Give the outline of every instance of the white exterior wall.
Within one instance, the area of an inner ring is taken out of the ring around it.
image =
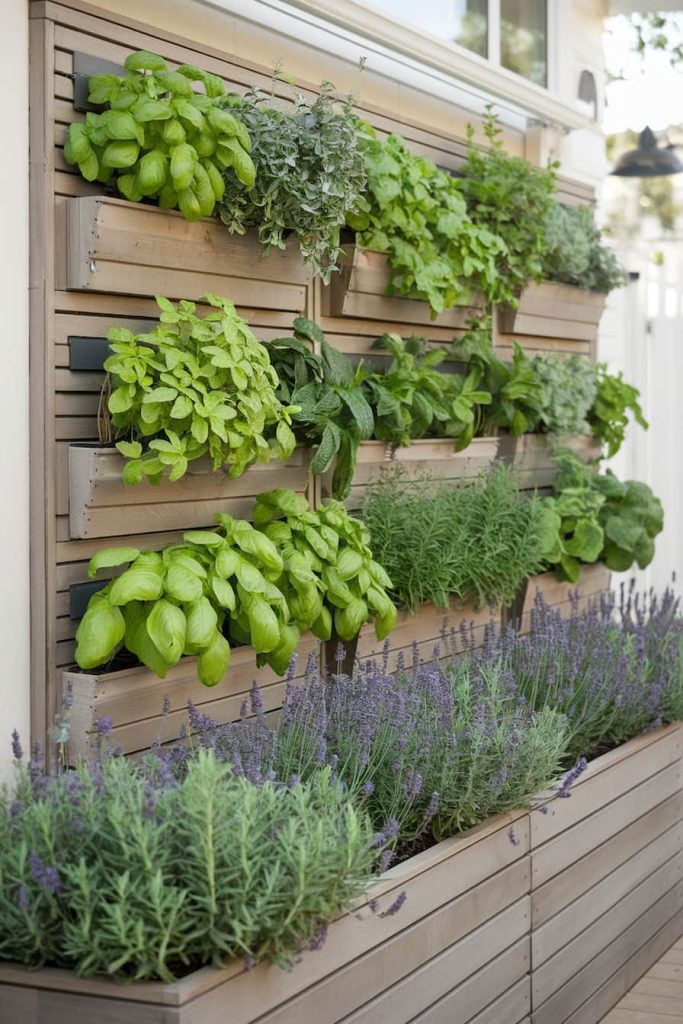
[[[29,745],[29,482],[28,404],[29,384],[28,307],[29,285],[28,250],[29,220],[28,180],[28,0],[3,0],[0,40],[0,118],[7,142],[1,177],[2,182],[0,254],[0,306],[3,310],[1,335],[3,376],[0,406],[1,481],[0,522],[0,648],[3,660],[0,670],[0,780],[7,775],[10,762],[9,732],[16,727]]]

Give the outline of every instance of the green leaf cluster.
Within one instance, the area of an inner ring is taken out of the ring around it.
[[[532,368],[543,389],[544,399],[540,420],[540,426],[544,432],[556,437],[569,437],[591,434],[589,417],[597,395],[596,371],[592,363],[583,357],[575,355],[563,358],[552,353],[535,356],[531,362]]]
[[[378,439],[401,445],[409,445],[412,440],[428,436],[454,438],[456,450],[461,450],[470,443],[480,420],[480,407],[491,403],[491,394],[479,388],[482,371],[475,367],[465,376],[452,372],[443,372],[437,369],[451,355],[447,349],[428,347],[425,338],[412,337],[405,340],[396,334],[384,334],[373,343],[373,347],[390,351],[394,358],[384,373],[375,373],[368,376],[366,385],[375,417],[374,436]]]
[[[44,785],[33,785],[26,768],[19,768],[15,790],[0,792],[0,958],[38,967],[48,964],[71,968],[83,976],[107,975],[121,981],[159,979],[167,983],[204,965],[222,966],[233,957],[272,962],[290,969],[304,948],[319,937],[325,924],[346,910],[371,881],[380,851],[368,815],[325,768],[301,782],[252,784],[205,748],[189,754],[186,770],[173,785],[159,779],[160,760],[149,755],[141,764],[126,758],[104,757],[94,766],[39,779]],[[55,885],[46,889],[36,877],[35,862],[55,874]]]
[[[572,450],[559,448],[553,455],[559,469],[553,485],[554,497],[546,498],[547,530],[544,540],[544,557],[548,563],[557,565],[560,576],[574,582],[579,580],[581,564],[602,561],[615,572],[627,571],[635,562],[643,570],[654,558],[654,538],[663,530],[663,512],[661,503],[645,483],[634,481],[620,482],[610,469],[601,475],[594,474]]]
[[[92,76],[89,80],[89,102],[109,107],[102,113],[87,112],[85,121],[70,124],[63,154],[68,164],[77,165],[84,178],[104,184],[115,183],[121,196],[136,203],[147,197],[156,199],[162,208],[179,209],[189,221],[211,216],[224,191],[223,174],[229,169],[243,186],[252,187],[256,173],[250,154],[251,142],[243,121],[222,108],[225,89],[222,79],[190,65],[183,65],[173,72],[159,55],[140,50],[127,56],[125,78],[110,74]],[[192,82],[202,85],[204,92],[194,90]]]
[[[542,535],[546,528],[542,500],[535,496],[529,499],[522,497],[512,475],[502,466],[475,482],[457,487],[449,486],[431,478],[408,480],[398,471],[387,474],[369,489],[363,507],[363,519],[370,531],[370,543],[376,558],[389,574],[393,584],[391,594],[399,605],[412,612],[426,601],[447,609],[451,601],[493,605],[512,602],[522,582],[543,568]]]
[[[265,105],[266,97],[255,88],[243,97],[229,97],[231,111],[245,124],[252,142],[251,155],[256,169],[253,184],[245,184],[230,174],[225,174],[225,192],[218,208],[220,218],[230,231],[242,234],[250,227],[257,227],[264,255],[272,248],[285,249],[287,236],[291,232],[298,242],[304,261],[328,284],[333,272],[339,269],[340,233],[348,214],[355,209],[366,184],[365,167],[350,101],[337,103],[330,83],[323,83],[320,94],[312,101],[298,94],[292,107],[284,110]]]
[[[500,292],[497,263],[504,259],[505,245],[499,236],[467,209],[460,181],[425,158],[411,153],[401,136],[394,134],[381,141],[368,125],[360,124],[367,177],[367,194],[360,199],[357,212],[347,216],[347,223],[357,234],[358,244],[388,254],[391,270],[390,292],[428,301],[434,316],[452,306],[470,303],[477,292],[493,298]]]
[[[557,163],[550,163],[546,169],[535,168],[523,158],[508,155],[504,150],[498,118],[490,108],[484,123],[484,132],[490,148],[484,152],[474,145],[474,128],[468,127],[468,156],[460,170],[462,178],[459,184],[470,217],[480,230],[485,229],[498,243],[498,249],[490,251],[495,263],[491,273],[492,287],[485,291],[490,301],[514,303],[529,280],[540,281],[544,273],[543,258],[548,249],[547,223],[550,212],[556,203],[554,197]]]
[[[76,632],[76,662],[85,671],[107,663],[122,645],[160,678],[185,655],[197,655],[197,674],[203,685],[214,686],[222,680],[230,664],[230,642],[253,645],[260,662],[283,674],[304,630],[310,630],[321,639],[330,639],[333,625],[343,641],[353,639],[367,620],[374,619],[378,639],[383,639],[393,628],[397,611],[385,592],[391,580],[372,556],[365,526],[347,515],[343,506],[332,500],[313,513],[305,499],[286,489],[259,494],[251,523],[220,514],[219,529],[186,531],[182,544],[171,545],[158,552],[141,552],[134,548],[105,549],[94,556],[88,569],[92,577],[101,569],[128,564],[128,568],[92,597]]]
[[[185,475],[189,462],[208,454],[215,470],[228,465],[230,477],[239,477],[252,462],[289,458],[296,443],[290,426],[292,410],[282,405],[276,395],[277,377],[270,363],[267,347],[259,343],[230,301],[208,293],[204,298],[212,309],[205,317],[197,316],[195,303],[182,301],[176,306],[163,297],[156,297],[161,313],[159,325],[149,333],[136,335],[124,328],[113,328],[108,334],[112,352],[103,365],[110,375],[109,414],[120,439],[116,448],[129,460],[124,469],[124,480],[131,485],[145,478],[157,484],[166,472],[173,481]]]
[[[608,458],[614,456],[619,450],[624,440],[630,412],[637,423],[646,430],[648,426],[638,400],[640,396],[638,389],[624,381],[621,371],[616,375],[608,373],[607,364],[599,364],[596,368],[596,377],[597,393],[588,417],[592,433],[602,445],[606,445]]]
[[[362,366],[354,366],[350,359],[327,342],[320,328],[310,320],[300,317],[295,320],[293,337],[279,338],[270,343],[271,360],[279,378],[278,397],[282,403],[297,410],[292,414],[297,433],[303,442],[314,446],[316,450],[310,468],[315,475],[325,472],[335,463],[331,492],[340,500],[348,495],[355,469],[358,444],[373,435],[374,419],[363,384],[366,374]],[[311,345],[320,346],[320,354],[313,352]]]
[[[549,210],[545,227],[548,247],[542,259],[543,277],[592,291],[606,293],[627,283],[628,276],[612,251],[603,242],[603,232],[595,225],[593,206],[568,206],[555,202]]]

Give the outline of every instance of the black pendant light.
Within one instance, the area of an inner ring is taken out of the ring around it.
[[[676,174],[683,171],[683,165],[677,156],[672,146],[659,148],[654,134],[648,126],[640,134],[637,149],[623,153],[618,160],[612,175],[629,177],[650,177]]]

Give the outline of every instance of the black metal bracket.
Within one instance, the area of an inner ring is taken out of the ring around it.
[[[88,83],[90,75],[103,74],[109,74],[124,77],[126,73],[122,66],[112,62],[86,54],[75,52],[73,58],[74,106],[75,110],[83,112],[100,112],[106,108],[102,105],[94,105],[88,101],[89,88]]]
[[[79,371],[103,371],[103,365],[105,360],[111,353],[109,341],[105,338],[99,337],[68,336],[69,352],[69,369]]]
[[[69,588],[69,616],[71,620],[81,619],[84,614],[90,599],[94,594],[102,590],[110,581],[108,580],[97,580],[76,584],[72,584]]]

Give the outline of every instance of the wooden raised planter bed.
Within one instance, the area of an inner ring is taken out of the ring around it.
[[[553,282],[528,285],[521,294],[517,309],[507,306],[498,307],[498,326],[501,333],[596,343],[599,323],[606,302],[606,294],[589,291],[572,286]]]
[[[224,680],[215,687],[204,687],[196,675],[196,658],[186,657],[170,670],[165,679],[160,679],[144,666],[116,671],[86,672],[75,670],[62,672],[62,687],[72,686],[73,705],[70,717],[71,726],[70,755],[72,762],[95,751],[97,746],[96,721],[104,716],[112,717],[112,745],[130,754],[147,749],[156,741],[167,742],[177,738],[182,724],[187,722],[187,700],[192,700],[198,710],[221,723],[238,720],[242,702],[248,695],[254,681],[259,684],[265,712],[275,711],[282,706],[286,683],[268,667],[257,669],[254,649],[247,646],[233,648],[231,663]],[[311,635],[304,635],[298,648],[297,679],[303,678],[310,653],[320,656],[320,643]],[[163,715],[164,697],[168,698],[169,712]]]
[[[514,1024],[527,1019],[530,1003],[529,952],[529,821],[525,814],[496,817],[461,837],[452,838],[388,871],[352,912],[332,923],[323,950],[307,954],[291,974],[266,964],[246,972],[242,962],[232,962],[224,970],[202,969],[173,984],[136,983],[125,986],[102,980],[83,980],[68,972],[52,969],[33,972],[0,964],[0,1024],[81,1024],[248,1024],[279,1024],[357,1022],[365,1024],[402,1024],[415,1020],[428,1024]],[[406,895],[405,905],[394,916],[380,916],[403,891]],[[370,902],[377,900],[379,913],[371,913]],[[514,828],[516,844],[511,841],[509,829]]]
[[[109,981],[80,979],[70,972],[54,969],[34,971],[0,964],[0,1024],[102,1024],[300,1024],[387,1024],[595,1024],[683,931],[683,851],[681,847],[683,727],[674,725],[648,733],[593,761],[565,800],[541,793],[533,803],[547,799],[545,815],[539,809],[495,817],[465,834],[447,840],[388,871],[352,910],[331,924],[323,950],[306,954],[290,974],[264,964],[249,972],[236,960],[220,971],[205,967],[169,986],[157,982],[119,985]],[[401,892],[407,897],[399,913],[381,917]]]
[[[388,255],[353,245],[345,245],[343,249],[341,272],[333,276],[330,286],[323,290],[323,315],[330,317],[345,317],[441,327],[465,328],[468,318],[475,312],[481,312],[484,307],[484,298],[478,298],[472,304],[454,307],[432,318],[428,303],[422,300],[388,294],[391,277]]]
[[[546,816],[537,811],[531,813],[532,913],[532,1024],[597,1024],[622,995],[683,932],[683,799],[681,768],[683,729],[677,725],[646,734],[593,761],[572,789],[570,799],[552,801]]]
[[[153,487],[146,479],[136,485],[125,485],[121,476],[125,460],[114,448],[85,443],[69,445],[69,525],[71,538],[93,538],[187,529],[214,525],[216,512],[224,512],[239,518],[250,517],[257,493],[278,488],[289,488],[304,496],[308,489],[310,452],[298,448],[287,462],[257,463],[235,480],[220,471],[214,472],[208,458],[190,462],[185,476],[175,483],[165,480]]]
[[[66,287],[71,290],[147,296],[158,294],[171,298],[196,300],[209,291],[230,299],[240,306],[300,313],[305,309],[310,274],[303,264],[295,247],[286,252],[274,252],[264,259],[255,232],[232,236],[219,221],[206,220],[190,223],[179,213],[160,209],[156,206],[99,196],[89,196],[66,200]]]
[[[413,656],[416,648],[420,661],[430,661],[437,646],[440,658],[444,659],[462,650],[463,646],[460,631],[461,623],[466,628],[468,641],[478,647],[482,645],[486,626],[493,622],[500,626],[501,610],[487,607],[478,610],[472,605],[454,605],[447,609],[436,608],[433,604],[425,604],[414,613],[400,612],[394,629],[388,638],[388,668],[392,672],[400,657],[406,666],[413,665]],[[382,657],[385,642],[377,642],[373,624],[367,623],[360,631],[356,652],[357,659],[363,660]]]
[[[521,610],[521,632],[529,632],[532,612],[538,595],[542,597],[545,604],[565,617],[570,616],[574,607],[580,611],[599,600],[601,595],[610,590],[611,571],[602,563],[582,565],[580,580],[575,584],[558,580],[554,572],[547,573],[532,577],[527,582]]]
[[[557,447],[571,448],[586,464],[600,455],[600,448],[591,436],[554,440],[550,440],[547,435],[536,435],[530,434],[517,437],[505,436],[499,438],[497,458],[511,468],[521,489],[548,488],[552,486],[557,472],[557,467],[552,457],[553,450]]]
[[[402,447],[380,441],[363,441],[359,446],[356,466],[350,494],[345,503],[348,508],[359,508],[371,484],[398,466],[406,479],[416,479],[428,474],[447,482],[470,480],[489,468],[495,460],[498,450],[498,438],[494,437],[474,438],[466,450],[455,452],[453,439],[421,439],[413,441],[409,446]],[[332,471],[321,476],[322,496],[327,497],[331,492]]]

